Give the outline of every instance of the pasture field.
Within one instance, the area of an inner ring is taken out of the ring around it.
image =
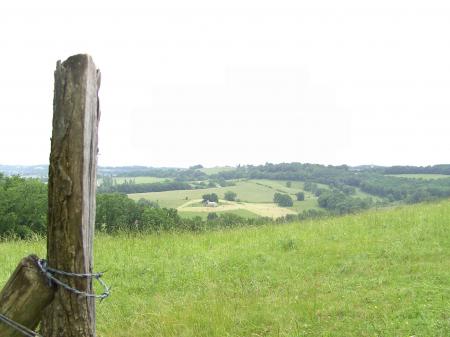
[[[228,211],[215,211],[214,209],[210,209],[210,212],[213,212],[218,214],[219,215],[223,214],[230,213],[246,218],[252,219],[260,217],[260,215],[254,213],[246,209],[239,209]],[[209,212],[187,211],[180,210],[178,213],[181,217],[186,218],[193,218],[198,216],[202,218],[205,221],[207,217]]]
[[[265,180],[251,180],[258,184],[264,184],[264,185],[272,188],[274,192],[285,193],[290,195],[294,201],[294,205],[288,209],[295,211],[296,213],[300,213],[306,210],[311,209],[320,209],[318,205],[317,198],[312,192],[304,191],[304,183],[297,181],[292,181],[290,188],[286,186],[287,181]],[[305,196],[305,201],[297,201],[295,194],[300,191],[304,192]],[[316,184],[322,188],[329,188],[328,186],[320,184]]]
[[[305,193],[305,202],[299,202],[294,204],[293,208],[301,211],[314,208],[318,208],[317,201],[317,197],[313,194],[304,190],[304,183],[297,181],[291,181],[291,188],[286,187],[286,181],[268,180],[250,180],[256,183],[261,183],[272,188],[277,192],[290,194],[294,201],[296,200],[295,193],[302,191]],[[380,197],[373,195],[367,193],[358,188],[355,188],[356,192],[353,196],[361,198],[371,198],[375,201],[383,200]],[[317,186],[324,189],[331,189],[328,185],[317,183]]]
[[[240,211],[244,210],[258,216],[276,218],[288,215],[289,214],[296,214],[298,213],[288,208],[280,207],[273,203],[248,203],[244,202],[222,201],[219,202],[218,206],[214,207],[206,207],[201,204],[201,199],[197,199],[195,200],[189,201],[182,205],[177,208],[178,211],[185,212],[203,213],[207,214],[213,212],[232,212],[236,214]]]
[[[219,199],[222,199],[226,191],[232,191],[236,193],[239,200],[244,202],[265,203],[272,203],[274,194],[276,191],[272,188],[256,184],[253,180],[246,181],[236,181],[236,186],[190,190],[181,190],[161,192],[142,193],[130,194],[128,196],[135,200],[142,198],[158,202],[161,207],[169,207],[176,208],[191,200],[201,199],[204,194],[216,193],[219,197]]]
[[[450,336],[450,226],[450,200],[430,204],[421,204],[377,211],[373,210],[357,215],[323,219],[285,225],[273,225],[198,233],[171,233],[106,236],[98,235],[95,241],[95,265],[97,270],[108,270],[104,279],[113,286],[112,296],[97,306],[98,337],[195,336],[199,337],[214,336],[324,336],[332,337],[391,336],[439,337]],[[45,239],[31,242],[0,242],[0,284],[3,285],[21,258],[32,252],[45,256]]]
[[[286,187],[286,181],[258,180],[246,180],[244,181],[236,181],[236,186],[191,190],[182,190],[158,192],[129,194],[129,197],[135,200],[142,198],[158,202],[161,207],[177,208],[180,212],[180,216],[187,216],[192,217],[194,213],[198,215],[201,213],[233,211],[233,213],[240,215],[238,211],[245,210],[254,215],[273,217],[274,218],[297,213],[307,209],[318,209],[317,198],[308,192],[305,192],[305,201],[301,202],[294,201],[294,206],[289,208],[285,208],[279,207],[273,203],[273,197],[275,193],[285,193],[290,194],[293,200],[296,200],[295,193],[303,190],[303,183],[299,182],[292,182],[292,188]],[[226,191],[234,191],[240,201],[239,203],[231,203],[222,201],[217,208],[198,207],[203,194],[215,193],[222,199]],[[239,212],[241,215],[246,213]]]
[[[262,185],[271,189],[275,193],[282,193],[291,195],[295,201],[295,194],[301,191],[305,193],[305,199],[312,198],[317,198],[313,194],[304,190],[304,183],[299,181],[291,181],[291,187],[286,186],[287,181],[270,180],[264,179],[249,180],[257,184]]]
[[[317,199],[315,198],[307,198],[306,197],[304,201],[297,201],[297,200],[293,198],[294,202],[293,206],[288,208],[298,213],[300,213],[306,210],[311,209],[321,209],[318,205]]]
[[[450,178],[450,175],[436,174],[391,174],[393,175],[388,175],[391,176],[400,177],[418,179],[430,180],[433,179],[439,179]]]

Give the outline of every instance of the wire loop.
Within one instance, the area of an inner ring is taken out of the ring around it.
[[[73,273],[59,270],[49,267],[47,261],[43,259],[38,259],[37,264],[42,273],[47,277],[50,283],[52,282],[73,293],[81,296],[100,299],[101,301],[109,296],[111,287],[108,287],[105,282],[101,278],[104,274],[103,272],[97,273]],[[68,277],[72,277],[92,279],[96,279],[100,283],[104,290],[103,293],[98,295],[85,292],[72,287],[53,276],[56,274]],[[0,321],[21,333],[27,337],[43,337],[43,336],[32,330],[13,320],[2,314],[0,314]]]
[[[101,278],[105,272],[95,273],[76,273],[63,271],[59,270],[49,267],[47,261],[44,259],[38,259],[37,262],[39,268],[50,281],[75,294],[86,297],[91,298],[96,298],[102,300],[110,296],[110,290],[112,288],[107,286],[107,285]],[[88,293],[74,288],[63,282],[54,276],[55,274],[69,277],[86,278],[95,279],[100,283],[104,290],[102,294]]]

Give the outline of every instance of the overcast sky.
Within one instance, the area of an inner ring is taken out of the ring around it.
[[[54,72],[56,61],[80,53],[90,53],[102,73],[99,165],[188,166],[199,163],[205,166],[291,162],[308,162],[328,164],[401,164],[424,165],[450,162],[450,1],[422,1],[400,0],[354,1],[213,0],[145,1],[53,1],[1,1],[0,9],[0,164],[39,164],[48,162],[50,144]]]

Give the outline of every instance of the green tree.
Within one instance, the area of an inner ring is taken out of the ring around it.
[[[208,202],[206,201],[212,202],[216,202],[216,203],[218,202],[218,198],[217,194],[213,193],[209,194],[205,194],[202,196],[203,202]]]
[[[112,232],[122,229],[128,229],[133,224],[140,220],[138,204],[128,198],[127,194],[112,193],[98,194],[96,200],[97,204],[96,209],[96,228],[103,231]],[[143,205],[142,207],[147,207]]]
[[[279,205],[279,206],[284,207],[289,207],[293,206],[293,202],[292,198],[288,195],[286,194],[276,193],[275,192],[273,201]]]
[[[160,208],[159,204],[157,202],[142,198],[140,198],[137,202],[138,206],[143,206],[153,208]]]
[[[237,194],[235,192],[231,191],[226,191],[224,195],[224,199],[230,201],[234,201],[236,200]]]
[[[286,183],[286,187],[290,188],[292,186],[292,182],[291,181],[287,181]]]
[[[305,200],[305,196],[304,192],[298,192],[297,194],[296,192],[297,201],[303,201]]]
[[[13,234],[23,238],[27,237],[33,233],[37,233],[44,234],[46,230],[47,216],[47,186],[37,179],[26,179],[18,176],[8,177],[0,175],[0,236]]]

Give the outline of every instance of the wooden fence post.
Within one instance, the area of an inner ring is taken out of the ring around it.
[[[31,255],[22,259],[14,272],[11,276],[3,289],[0,293],[0,313],[6,316],[10,319],[32,330],[36,328],[41,318],[42,312],[48,304],[52,301],[54,294],[54,288],[49,285],[49,281],[46,276],[42,273],[37,264],[38,256]],[[10,327],[3,322],[0,322],[0,337],[23,337],[22,333]]]
[[[49,267],[64,271],[76,273],[93,273],[93,240],[95,216],[95,206],[98,122],[100,114],[99,110],[98,91],[100,83],[100,75],[90,55],[75,55],[62,62],[58,61],[55,73],[55,81],[53,111],[53,129],[52,133],[48,189],[48,207],[47,259]],[[44,312],[42,317],[41,332],[44,337],[95,337],[95,299],[77,295],[59,286],[53,301]],[[92,294],[92,279],[59,276],[62,281],[72,287]]]

